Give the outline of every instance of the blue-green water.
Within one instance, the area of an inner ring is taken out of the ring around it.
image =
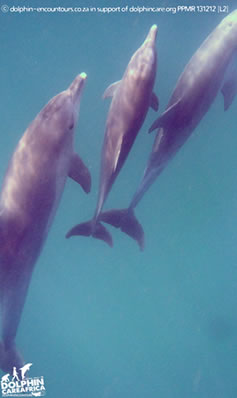
[[[102,101],[101,97],[106,87],[113,82],[120,79],[131,56],[141,44],[152,24],[158,24],[157,48],[158,54],[158,68],[155,90],[160,100],[160,112],[164,110],[176,82],[185,65],[202,42],[226,14],[214,13],[120,13],[102,14],[97,12],[75,13],[0,12],[0,107],[1,111],[0,172],[2,179],[14,148],[27,126],[49,99],[67,87],[78,73],[86,71],[88,78],[82,100],[75,146],[92,173],[93,187],[91,194],[87,197],[77,184],[69,179],[52,229],[35,269],[17,338],[17,343],[26,361],[34,363],[28,376],[44,376],[47,397],[96,398],[237,398],[237,321],[236,314],[237,204],[236,171],[237,163],[236,100],[227,112],[223,112],[223,99],[219,93],[215,102],[192,136],[145,196],[137,208],[136,213],[145,230],[145,250],[142,254],[133,240],[114,229],[110,229],[114,239],[114,248],[110,249],[103,242],[84,238],[65,239],[65,233],[76,223],[89,219],[94,211],[97,195],[101,147],[109,101]],[[111,192],[105,208],[126,207],[140,180],[155,134],[148,135],[147,130],[157,116],[151,109],[132,151]],[[111,6],[109,1],[99,2],[51,1],[11,2],[4,2],[10,6]],[[113,1],[113,6],[139,5],[168,7],[188,3],[164,0],[150,2]],[[235,1],[211,2],[217,5],[229,4],[229,12],[236,7]],[[191,3],[206,5],[210,3],[198,1]]]

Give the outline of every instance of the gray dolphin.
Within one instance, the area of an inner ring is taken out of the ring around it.
[[[67,176],[71,177],[80,184],[86,192],[90,192],[90,173],[80,158],[73,150],[73,137],[79,113],[79,107],[81,95],[86,79],[86,74],[82,73],[77,76],[68,89],[54,97],[41,111],[27,129],[17,146],[8,167],[0,197],[0,299],[1,321],[0,368],[6,372],[12,370],[13,366],[19,368],[23,366],[23,361],[15,346],[15,339],[28,289],[35,263],[39,255],[46,238],[64,189]]]
[[[112,247],[112,237],[102,224],[98,221],[105,201],[117,176],[121,169],[129,153],[139,131],[145,119],[147,113],[150,105],[154,110],[158,110],[158,100],[153,92],[153,88],[155,80],[157,59],[155,44],[157,33],[157,26],[153,24],[143,44],[135,53],[132,57],[128,65],[121,81],[114,83],[108,87],[104,94],[104,97],[113,96],[108,114],[101,159],[101,169],[99,191],[97,205],[93,219],[75,226],[65,235],[68,237],[75,235],[91,236],[103,240]]]
[[[137,241],[142,250],[144,246],[144,235],[142,227],[137,220],[134,214],[134,209],[151,185],[162,171],[166,165],[183,145],[209,109],[220,89],[224,97],[224,109],[226,110],[231,104],[237,92],[237,84],[236,65],[233,69],[237,48],[237,9],[223,19],[213,32],[208,36],[186,66],[178,80],[175,88],[165,111],[152,125],[148,132],[158,129],[152,150],[142,180],[127,209],[118,210],[114,209],[100,215],[101,220],[119,228]]]

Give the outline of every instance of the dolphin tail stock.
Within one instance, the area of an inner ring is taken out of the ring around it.
[[[11,373],[14,366],[18,369],[24,365],[24,361],[20,353],[15,346],[15,344],[8,348],[5,348],[3,342],[0,342],[0,370],[1,368],[4,372],[8,372]]]
[[[132,209],[131,207],[126,209],[114,209],[101,213],[99,217],[100,221],[107,223],[117,228],[121,229],[121,231],[125,233],[135,240],[136,240],[141,250],[145,249],[144,248],[144,232],[142,226],[138,221],[134,213],[133,207]]]
[[[97,239],[102,240],[107,243],[110,247],[113,247],[113,242],[112,237],[111,235],[103,225],[99,222],[93,219],[89,221],[79,224],[75,226],[66,234],[66,238],[70,238],[72,236],[91,236]]]

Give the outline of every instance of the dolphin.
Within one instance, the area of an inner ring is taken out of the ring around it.
[[[27,129],[18,144],[9,164],[4,180],[0,198],[0,299],[1,321],[0,367],[4,372],[12,370],[13,366],[19,368],[23,366],[24,362],[15,345],[15,339],[33,270],[47,236],[64,189],[67,176],[71,177],[81,185],[85,192],[89,192],[91,183],[89,172],[79,156],[73,152],[73,139],[79,113],[80,99],[86,79],[86,74],[82,73],[77,76],[68,89],[53,97],[41,111]]]
[[[144,234],[142,226],[137,220],[134,213],[135,208],[146,192],[162,171],[167,164],[184,144],[209,109],[220,89],[224,97],[224,110],[227,110],[231,104],[237,92],[237,77],[235,61],[236,61],[237,41],[237,9],[223,19],[215,29],[206,39],[192,57],[179,78],[169,101],[166,109],[152,125],[148,132],[158,129],[156,136],[143,177],[139,186],[132,199],[128,208],[119,210],[115,209],[105,212],[100,216],[100,220],[108,223],[120,229],[131,237],[136,240],[141,250],[144,248]]]
[[[119,173],[130,151],[138,133],[145,119],[147,113],[150,106],[155,110],[158,110],[158,99],[153,92],[156,73],[157,58],[155,44],[157,33],[157,26],[153,25],[150,29],[145,41],[132,57],[121,80],[110,85],[106,90],[103,97],[113,97],[110,106],[106,123],[105,134],[102,150],[100,180],[98,199],[96,209],[92,220],[79,224],[72,228],[66,235],[67,238],[76,235],[92,236],[95,238],[103,240],[109,245],[113,245],[111,236],[104,226],[98,221],[105,201],[115,180]]]

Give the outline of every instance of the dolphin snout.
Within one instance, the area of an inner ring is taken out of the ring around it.
[[[154,42],[155,43],[157,35],[158,28],[156,24],[152,25],[150,29],[146,39],[144,43],[145,44],[149,42],[151,42],[153,46]]]
[[[87,78],[87,74],[84,72],[83,72],[78,75],[77,76],[71,84],[69,88],[70,93],[72,98],[73,103],[76,103],[79,99],[85,84]]]

